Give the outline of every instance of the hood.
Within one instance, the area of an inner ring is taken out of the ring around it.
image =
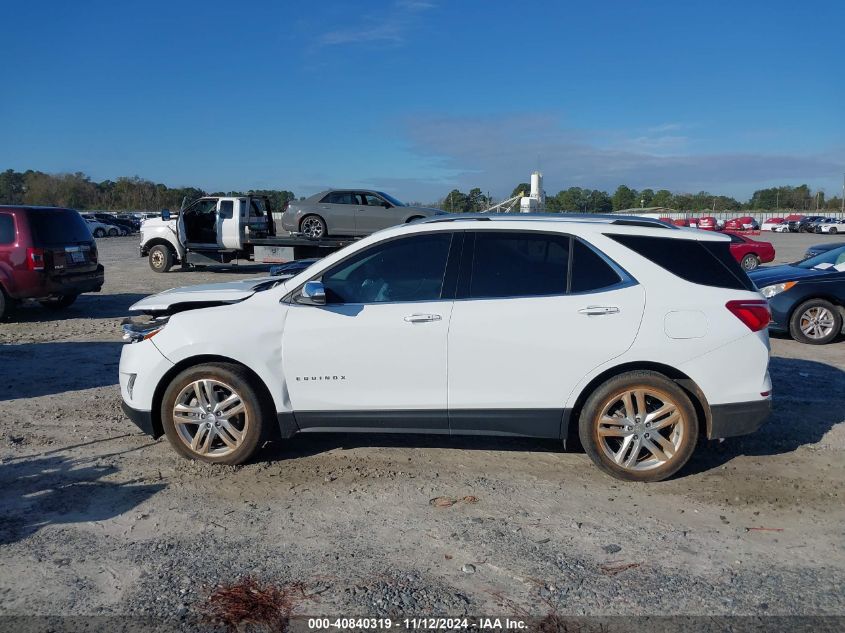
[[[280,285],[284,281],[270,276],[255,279],[200,285],[171,289],[158,294],[147,297],[129,307],[130,313],[139,313],[160,316],[188,310],[237,303],[250,297],[257,292]]]
[[[759,289],[769,285],[783,283],[789,281],[801,281],[823,277],[836,272],[833,268],[825,270],[813,269],[806,269],[793,265],[788,264],[784,265],[769,267],[762,267],[748,273],[749,277]]]

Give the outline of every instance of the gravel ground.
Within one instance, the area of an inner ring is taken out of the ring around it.
[[[623,484],[601,474],[582,453],[564,452],[556,442],[470,438],[340,435],[304,436],[266,447],[255,462],[241,467],[215,467],[179,459],[164,440],[155,442],[138,432],[122,415],[116,374],[120,349],[119,321],[130,304],[145,295],[179,285],[240,278],[264,269],[153,273],[137,255],[137,237],[100,240],[107,281],[102,294],[85,296],[58,317],[33,306],[22,309],[13,322],[0,324],[0,572],[0,616],[132,614],[188,619],[216,587],[247,575],[282,586],[301,582],[305,597],[295,612],[337,616],[505,614],[545,615],[845,615],[845,459],[845,340],[823,347],[804,346],[783,338],[773,339],[774,416],[757,435],[702,446],[680,477],[658,484]],[[825,236],[772,235],[781,262],[796,259],[809,244],[825,241]],[[430,500],[443,495],[459,501],[450,507],[435,507]]]

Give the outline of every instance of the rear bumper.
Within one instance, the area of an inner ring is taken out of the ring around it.
[[[43,286],[44,294],[49,295],[62,295],[79,294],[87,292],[99,292],[104,283],[104,266],[98,265],[97,270],[89,273],[75,274],[66,274],[47,278]]]
[[[143,432],[155,438],[160,437],[161,433],[157,433],[152,421],[152,416],[151,411],[144,411],[132,408],[126,402],[122,402],[122,408],[127,417]]]
[[[770,415],[771,411],[771,399],[725,404],[711,405],[711,424],[708,435],[708,439],[724,438],[745,435],[755,432],[763,425]]]

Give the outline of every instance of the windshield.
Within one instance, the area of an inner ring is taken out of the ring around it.
[[[393,205],[399,207],[403,207],[408,205],[387,194],[379,191],[378,194],[389,202]]]
[[[88,225],[76,211],[64,209],[49,210],[29,210],[28,215],[29,224],[36,245],[43,246],[50,246],[76,243],[81,242],[90,242],[92,238]]]
[[[792,264],[803,269],[826,269],[835,267],[840,271],[845,271],[845,246],[841,246],[830,250],[800,262]]]

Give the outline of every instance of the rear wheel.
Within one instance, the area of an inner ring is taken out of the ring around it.
[[[253,455],[265,433],[264,412],[258,395],[245,371],[236,365],[214,363],[201,365],[183,370],[169,385],[162,400],[161,417],[165,433],[172,446],[182,456],[203,461],[230,465],[241,464]]]
[[[790,320],[790,334],[796,340],[803,343],[820,345],[832,342],[838,335],[842,328],[842,316],[837,306],[825,300],[819,299],[812,299],[801,304],[795,311]]]
[[[78,297],[78,294],[70,294],[66,295],[57,295],[44,300],[40,300],[39,303],[44,307],[51,310],[58,310],[66,308],[73,304]]]
[[[300,232],[307,237],[313,239],[319,239],[325,237],[327,234],[327,228],[325,220],[321,217],[317,215],[308,215],[300,222]]]
[[[101,238],[105,236],[105,232],[104,229],[100,228],[96,228],[93,233],[94,238]]]
[[[118,229],[114,228],[110,228],[109,230],[108,228],[108,236],[113,237],[115,237],[119,235],[119,233]]]
[[[4,319],[10,314],[12,305],[10,299],[6,295],[3,289],[0,287],[0,322]]]
[[[748,253],[742,258],[741,265],[744,270],[749,271],[756,269],[759,266],[760,262],[759,258],[756,255]]]
[[[150,268],[155,272],[160,273],[164,273],[169,271],[173,265],[174,261],[174,254],[171,248],[161,243],[150,248],[148,257]]]
[[[836,227],[830,227],[829,232],[831,234],[836,234],[838,231]]]
[[[675,383],[659,373],[648,371],[633,371],[615,377],[602,384],[586,401],[579,419],[579,436],[586,452],[599,468],[618,479],[647,482],[659,481],[670,477],[686,464],[695,449],[698,437],[698,420],[693,406],[687,394]]]

